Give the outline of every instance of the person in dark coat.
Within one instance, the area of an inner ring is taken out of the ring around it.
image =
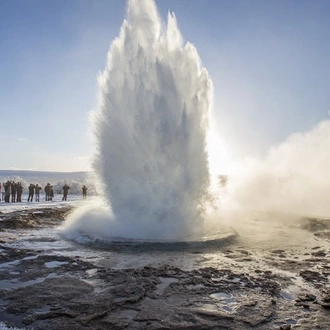
[[[51,184],[50,188],[49,192],[50,190],[49,194],[50,194],[49,200],[52,201],[54,197],[54,192],[53,187]]]
[[[6,195],[5,190],[6,183],[4,182],[3,181],[2,188],[2,194],[1,192],[2,196],[2,201],[5,202],[5,193]]]
[[[66,201],[67,199],[68,192],[70,188],[66,183],[62,188],[63,190],[63,196],[62,201]]]
[[[50,200],[50,183],[47,183],[47,184],[44,189],[45,191],[45,200],[48,201]]]
[[[82,191],[83,199],[86,199],[87,195],[87,189],[88,189],[85,185],[82,187]]]
[[[11,185],[11,202],[14,203],[16,202],[17,185],[14,181],[13,181]]]
[[[28,198],[27,202],[28,200],[28,202],[31,201],[32,203],[33,199],[35,187],[35,185],[31,183],[28,188],[29,193]]]
[[[11,182],[8,180],[5,185],[5,201],[6,203],[10,203],[11,186]]]
[[[37,184],[36,183],[35,190],[35,201],[38,202],[39,202],[40,195],[40,191],[42,188]]]
[[[23,188],[20,182],[18,182],[17,185],[17,202],[22,202],[21,197],[23,192]]]

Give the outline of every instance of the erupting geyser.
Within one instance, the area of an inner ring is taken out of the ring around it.
[[[204,212],[211,206],[209,165],[206,145],[208,113],[212,99],[212,84],[207,72],[202,66],[196,48],[189,43],[184,43],[173,14],[168,14],[167,25],[160,19],[154,0],[128,0],[128,19],[123,22],[119,37],[114,40],[109,51],[106,69],[99,78],[100,100],[98,108],[92,113],[91,121],[96,150],[94,157],[94,169],[100,183],[104,204],[85,207],[77,210],[69,217],[64,229],[67,237],[80,241],[117,242],[116,238],[167,241],[203,241],[210,231],[214,236],[207,239],[221,240],[225,236],[226,228],[222,228],[221,236],[211,225],[218,227],[220,220],[222,226],[245,219],[258,217],[266,220],[274,215],[282,214],[296,217],[307,216],[329,216],[329,206],[330,120],[324,121],[310,131],[303,134],[294,134],[283,143],[270,149],[269,154],[263,161],[253,160],[242,162],[240,171],[229,179],[229,183],[221,193],[221,206],[218,212]]]
[[[202,66],[195,47],[189,43],[184,44],[174,14],[168,14],[167,26],[161,21],[154,0],[129,0],[128,5],[128,20],[123,22],[119,37],[114,40],[109,51],[106,69],[100,77],[101,100],[98,109],[93,113],[92,120],[97,149],[94,161],[94,168],[103,186],[104,196],[112,210],[114,220],[130,228],[135,226],[143,238],[178,238],[197,230],[203,219],[203,213],[208,194],[209,182],[208,160],[206,146],[207,117],[211,99],[212,85],[207,72]]]

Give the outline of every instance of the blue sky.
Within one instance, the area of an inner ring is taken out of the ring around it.
[[[232,158],[240,159],[250,155],[259,156],[267,152],[270,146],[282,142],[292,133],[307,131],[319,122],[329,118],[330,100],[330,1],[280,0],[155,0],[161,15],[165,21],[168,10],[175,12],[183,38],[195,45],[214,83],[214,115],[219,134]],[[112,40],[117,36],[122,22],[126,15],[126,0],[121,0],[1,0],[0,5],[0,109],[1,169],[23,169],[69,171],[88,170],[88,160],[92,152],[92,145],[87,132],[89,111],[97,106],[97,74],[104,69],[108,50]]]

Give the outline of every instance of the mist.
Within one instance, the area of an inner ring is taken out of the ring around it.
[[[293,134],[280,144],[271,147],[263,159],[247,158],[239,165],[238,173],[230,177],[222,203],[223,210],[272,212],[302,216],[330,216],[330,174],[329,170],[330,160],[330,120],[324,120],[307,132]]]

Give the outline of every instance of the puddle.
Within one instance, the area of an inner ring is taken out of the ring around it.
[[[18,275],[21,273],[18,271],[12,271],[10,272],[9,273],[9,274],[14,275]]]
[[[22,259],[23,260],[34,260],[38,258],[38,255],[34,255],[36,256],[29,256]]]
[[[218,292],[220,293],[214,293],[209,296],[217,300],[218,300],[221,305],[220,308],[224,311],[230,313],[234,312],[237,306],[235,298],[230,294],[222,292]]]
[[[1,280],[0,283],[0,290],[6,290],[17,289],[33,285],[45,281],[46,278],[53,278],[58,277],[58,275],[54,273],[50,273],[45,277],[40,277],[36,279],[27,281],[20,281],[19,279],[5,280]]]
[[[241,280],[239,277],[232,277],[234,278],[230,278],[229,281],[234,283],[238,283],[242,281]]]
[[[62,266],[60,265],[65,265],[69,263],[66,261],[60,262],[62,261],[49,261],[51,262],[46,262],[45,265],[47,268],[56,268]]]
[[[13,261],[12,261],[0,264],[0,271],[2,270],[1,268],[5,268],[17,265],[18,264],[22,261],[20,260],[15,260]]]
[[[283,290],[280,291],[280,296],[285,299],[288,300],[292,300],[292,301],[296,299],[295,295],[287,291]]]
[[[297,319],[287,319],[284,321],[274,322],[274,325],[277,326],[281,327],[282,325],[282,327],[286,325],[291,325],[289,326],[293,325],[293,326],[298,324],[298,321],[302,318],[298,317]]]
[[[50,311],[51,310],[51,306],[47,305],[41,308],[35,309],[34,308],[34,313],[37,314],[43,314]]]
[[[201,306],[203,310],[204,309],[210,311],[214,311],[218,310],[218,306],[214,304],[205,304]]]
[[[92,269],[90,269],[85,272],[91,277],[95,275],[97,273],[98,269],[96,268]]]
[[[213,298],[215,298],[223,301],[224,299],[227,302],[234,302],[234,298],[229,294],[221,292],[217,293],[216,293],[209,295]]]
[[[161,283],[157,285],[157,288],[155,292],[158,295],[162,295],[167,287],[172,283],[174,283],[178,282],[178,279],[174,278],[161,277],[159,278],[161,282]]]

